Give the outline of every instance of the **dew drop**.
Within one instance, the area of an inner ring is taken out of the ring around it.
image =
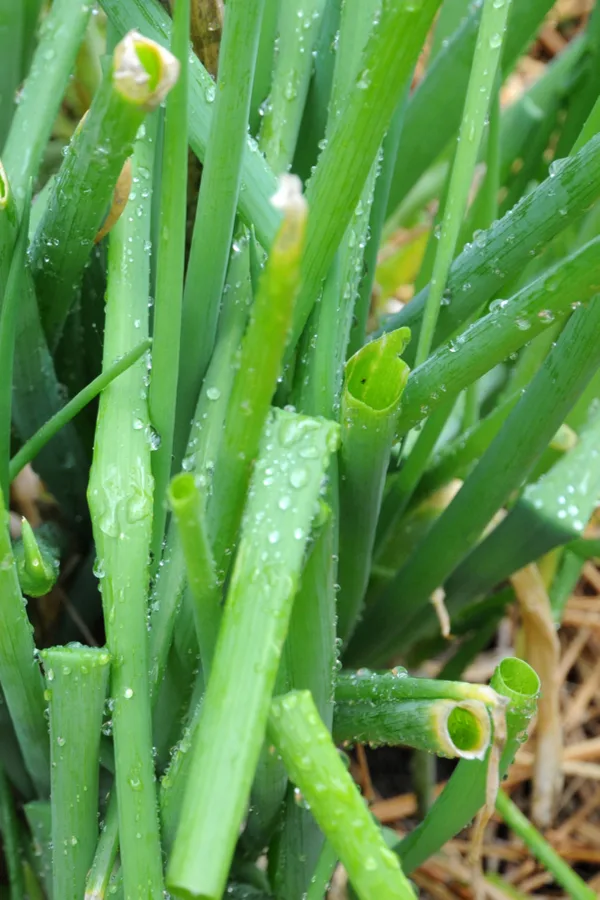
[[[308,470],[302,467],[299,467],[292,470],[290,474],[290,483],[292,487],[299,489],[305,486],[308,480]]]

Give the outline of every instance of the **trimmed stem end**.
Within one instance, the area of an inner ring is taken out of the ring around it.
[[[179,61],[167,50],[154,41],[144,37],[136,31],[130,31],[115,48],[113,60],[113,81],[115,88],[128,101],[148,111],[152,111],[161,104],[179,77],[180,67]]]

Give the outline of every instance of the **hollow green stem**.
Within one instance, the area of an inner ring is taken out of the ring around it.
[[[313,62],[313,51],[318,39],[325,0],[294,0],[281,4],[278,22],[278,43],[272,75],[272,84],[261,125],[259,145],[273,171],[278,174],[287,171],[291,165],[297,141],[310,80]]]
[[[448,757],[460,757],[470,759],[482,759],[489,747],[491,736],[490,719],[485,706],[479,701],[474,700],[454,701],[440,699],[386,702],[374,706],[369,703],[336,703],[333,727],[333,733],[336,743],[367,743],[371,746],[388,745],[402,745]]]
[[[415,360],[418,366],[426,360],[431,348],[437,320],[468,199],[470,189],[501,54],[511,0],[485,0],[483,8],[459,133],[456,153],[452,167],[439,240],[437,247],[429,291],[425,303]]]
[[[148,675],[147,628],[148,561],[152,524],[153,492],[146,385],[146,365],[141,360],[107,388],[101,397],[88,497],[93,522],[108,649],[113,659],[111,690],[121,856],[126,900],[142,897],[162,900],[162,869],[155,790]],[[150,191],[141,190],[130,213],[119,220],[110,234],[104,354],[105,368],[147,336],[149,279]],[[136,145],[132,176],[147,185],[153,162],[153,135],[147,125],[147,137]]]
[[[368,344],[347,362],[341,408],[342,438],[340,461],[340,558],[339,573],[340,593],[338,599],[339,633],[343,640],[349,637],[360,613],[369,576],[375,533],[402,394],[408,377],[408,366],[399,358],[409,338],[409,332],[400,330]]]
[[[26,81],[16,108],[3,154],[3,161],[10,178],[13,190],[20,206],[24,205],[25,197],[30,180],[36,176],[76,59],[77,52],[82,41],[91,11],[89,0],[58,0],[52,6],[45,20]],[[33,26],[30,21],[26,27],[28,31]]]
[[[300,265],[304,243],[307,209],[296,178],[288,176],[274,202],[281,203],[284,213],[284,222],[271,250],[253,307],[250,321],[241,347],[239,363],[234,380],[214,475],[213,491],[208,505],[208,519],[217,571],[223,570],[227,552],[232,550],[239,525],[251,470],[281,367],[292,316],[292,312],[300,282]]]
[[[229,0],[225,9],[218,78],[209,138],[206,149],[184,293],[178,402],[178,428],[186,439],[200,389],[214,346],[222,292],[224,287],[242,175],[243,152],[247,142],[247,128],[252,86],[264,0],[249,4],[243,0]]]
[[[192,474],[182,473],[174,478],[169,489],[169,500],[178,528],[186,563],[188,583],[194,599],[194,616],[204,679],[208,680],[221,617],[220,598],[221,594],[217,580],[213,557],[208,539],[205,519],[204,500]]]
[[[137,362],[151,347],[151,339],[146,339],[118,359],[91,382],[41,427],[15,454],[10,461],[9,470],[9,477],[11,482],[27,464],[31,463],[46,444],[87,405],[117,378]]]
[[[369,609],[361,625],[360,642],[350,648],[349,659],[372,662],[385,662],[388,653],[416,637],[432,623],[423,611],[433,592],[442,585],[479,539],[486,526],[514,489],[520,486],[598,367],[600,352],[592,337],[596,322],[600,322],[600,300],[596,298],[585,308],[575,312],[531,384],[476,467],[451,503],[383,594]],[[399,616],[398,603],[410,599]]]
[[[296,691],[275,699],[272,704],[269,720],[269,734],[283,760],[292,781],[297,785],[329,843],[341,860],[352,884],[361,900],[393,900],[412,900],[414,894],[398,863],[398,859],[389,851],[378,827],[371,817],[357,788],[342,761],[328,731],[320,719],[309,691]]]
[[[315,505],[330,454],[336,449],[338,437],[336,425],[283,411],[275,411],[265,429],[261,453],[255,467],[243,528],[200,722],[193,740],[192,757],[177,835],[168,870],[168,883],[173,890],[187,897],[218,898],[222,894],[264,736],[269,705]],[[212,739],[216,729],[236,752],[233,757],[222,753],[222,747]],[[236,659],[239,665],[232,669],[231,660]]]
[[[159,239],[157,248],[153,334],[152,375],[149,392],[149,411],[152,425],[161,440],[152,458],[152,471],[155,483],[152,546],[155,565],[159,564],[167,514],[166,494],[172,467],[180,349],[186,233],[188,128],[188,63],[190,36],[190,0],[181,0],[175,5],[171,50],[178,64],[179,79],[167,98],[162,149],[160,188]]]
[[[496,801],[496,809],[506,824],[524,843],[532,854],[553,876],[556,881],[567,893],[569,897],[575,900],[593,900],[596,894],[559,855],[521,811],[504,791],[499,790]]]
[[[116,47],[110,64],[87,117],[74,136],[60,170],[53,183],[47,206],[30,249],[30,259],[43,326],[50,347],[56,347],[96,235],[106,214],[116,182],[125,161],[130,154],[137,131],[147,114],[161,103],[177,78],[178,65],[170,53],[155,43],[131,32]]]
[[[53,896],[66,900],[81,900],[98,837],[98,806],[99,750],[103,710],[108,681],[110,657],[106,650],[75,645],[42,650],[50,719],[52,831],[53,855]]]
[[[395,847],[405,870],[408,874],[437,851],[448,840],[460,831],[475,815],[486,799],[486,778],[491,755],[489,751],[485,760],[461,760],[446,787],[436,801],[423,822]],[[535,712],[539,686],[539,680],[535,672],[523,661],[513,658],[507,658],[497,667],[491,682],[492,688],[509,701],[506,711],[506,739],[500,760],[499,773],[501,778],[505,775],[518,748],[526,736],[528,723]]]
[[[397,667],[389,671],[380,672],[362,669],[355,673],[341,673],[336,680],[335,696],[336,702],[350,705],[371,703],[376,706],[381,703],[444,699],[458,702],[465,701],[477,701],[492,709],[497,709],[501,705],[496,691],[488,686],[462,682],[410,677],[405,670]]]

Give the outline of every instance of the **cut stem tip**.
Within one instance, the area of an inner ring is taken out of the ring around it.
[[[154,41],[144,37],[136,31],[130,31],[115,48],[113,62],[113,84],[125,99],[150,112],[161,104],[179,77],[180,64],[174,55]]]

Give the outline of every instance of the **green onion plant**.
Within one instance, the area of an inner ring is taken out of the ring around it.
[[[343,866],[360,900],[415,897],[409,875],[477,816],[476,840],[494,807],[562,890],[582,899],[594,893],[554,852],[499,786],[526,734],[539,690],[539,678],[514,647],[486,686],[459,680],[470,661],[493,643],[499,622],[514,602],[511,576],[553,552],[547,592],[557,626],[585,560],[600,555],[587,530],[600,491],[600,216],[599,5],[531,87],[509,102],[502,88],[552,7],[550,0],[360,0],[360,11],[339,0],[21,0],[0,0],[0,770],[1,895],[16,900],[163,900],[220,900],[224,897],[325,900],[336,865]],[[433,797],[431,754],[459,759],[450,780],[416,827],[397,842],[375,822],[345,763],[357,744],[410,747],[415,751],[414,790]],[[22,483],[34,471],[40,490],[21,518]],[[448,648],[436,679],[416,669]],[[410,261],[410,284],[391,283],[401,257]],[[403,306],[388,301],[402,286]]]

